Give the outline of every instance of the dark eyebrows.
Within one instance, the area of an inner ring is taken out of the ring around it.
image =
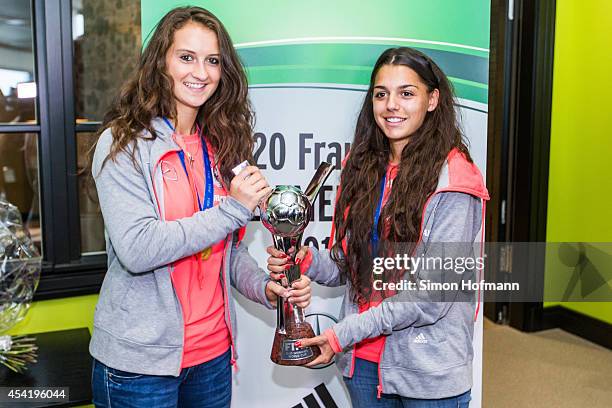
[[[188,49],[177,49],[176,52],[179,53],[184,52],[196,55],[197,54],[195,51]],[[207,55],[207,57],[219,57],[220,55],[220,53],[215,53]]]
[[[398,89],[404,89],[412,87],[419,89],[417,85],[409,84],[404,84],[406,85],[402,85],[398,86]],[[374,89],[378,89],[386,91],[388,91],[388,90],[385,86],[381,85],[376,85],[375,84]]]

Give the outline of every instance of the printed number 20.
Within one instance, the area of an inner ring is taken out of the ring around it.
[[[275,132],[270,138],[269,149],[269,162],[272,169],[279,170],[284,167],[286,155],[286,145],[284,137],[281,133]],[[266,169],[268,165],[260,163],[260,157],[267,145],[267,139],[265,134],[259,132],[254,135],[257,146],[254,154],[254,158],[257,164],[260,169]]]

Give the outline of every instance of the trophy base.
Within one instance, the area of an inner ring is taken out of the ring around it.
[[[286,334],[279,333],[278,330],[275,334],[271,355],[271,360],[278,365],[293,366],[298,366],[306,364],[312,361],[321,354],[318,347],[309,347],[299,348],[295,346],[295,342],[299,339],[316,337],[310,324],[304,323],[289,325],[286,329]]]

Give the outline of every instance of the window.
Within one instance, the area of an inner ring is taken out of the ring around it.
[[[38,135],[34,133],[0,133],[0,160],[1,164],[0,183],[0,197],[17,207],[21,213],[24,225],[29,231],[35,244],[41,251],[41,239],[39,193],[38,162]]]
[[[127,76],[134,68],[141,49],[140,22],[140,0],[24,0],[18,1],[0,0],[0,196],[17,206],[28,229],[43,254],[43,271],[35,298],[39,300],[98,292],[106,270],[106,260],[103,224],[93,181],[86,168],[89,160],[88,153],[96,141],[103,116]]]
[[[96,132],[106,112],[116,96],[122,83],[136,67],[141,47],[140,0],[124,0],[120,2],[108,0],[73,0],[71,17],[74,62],[73,66],[74,78],[74,107],[76,118],[76,135],[79,201],[79,216],[81,239],[81,251],[83,255],[102,252],[105,248],[102,217],[99,210],[94,181],[86,168],[88,157],[88,153],[97,140]]]
[[[0,123],[35,123],[36,117],[35,107],[36,89],[34,62],[32,16],[31,5],[29,1],[18,1],[0,0],[0,51]]]
[[[77,132],[77,157],[78,179],[80,231],[81,237],[81,251],[84,255],[103,252],[105,251],[104,229],[102,216],[99,207],[98,199],[94,181],[87,166],[91,154],[90,149],[95,145],[97,138],[97,132]]]
[[[42,251],[42,237],[40,219],[40,196],[38,162],[38,141],[40,128],[37,124],[36,105],[37,92],[33,40],[32,8],[29,1],[14,1],[0,0],[0,74],[0,197],[14,205],[19,209],[24,222],[38,248]]]

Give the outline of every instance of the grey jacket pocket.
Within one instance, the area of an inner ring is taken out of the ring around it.
[[[119,297],[112,293],[115,304],[111,305],[101,305],[96,314],[95,324],[120,339],[136,345],[166,347],[178,347],[182,345],[183,321],[179,303],[174,294],[173,288],[166,268],[160,271],[141,274],[129,274],[122,270],[118,276],[113,277],[115,281],[111,289],[116,288],[120,293]],[[119,280],[123,280],[120,285]]]
[[[129,296],[133,293],[133,289],[137,278],[133,278],[133,280],[132,278],[127,286],[128,288],[122,295],[119,302],[119,307],[124,310],[127,311],[129,310],[127,304],[128,300],[132,297]]]
[[[110,306],[113,308],[117,307],[121,307],[126,295],[130,288],[132,281],[113,270],[114,271],[109,270],[107,273],[102,285],[100,293],[102,300],[105,302],[107,307]]]
[[[411,371],[429,373],[445,370],[465,363],[466,357],[464,352],[455,348],[452,342],[447,341],[446,334],[437,324],[418,327],[411,327],[395,332],[387,338],[385,346],[382,364],[383,367],[399,367]]]

